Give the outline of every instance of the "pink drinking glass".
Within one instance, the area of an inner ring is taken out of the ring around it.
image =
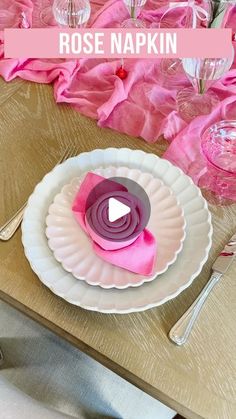
[[[236,120],[223,121],[211,125],[203,134],[201,141],[201,146],[203,154],[207,162],[207,171],[200,179],[199,186],[206,188],[212,192],[218,199],[218,203],[223,203],[224,198],[232,202],[236,202]]]

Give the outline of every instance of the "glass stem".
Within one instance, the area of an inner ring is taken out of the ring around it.
[[[75,28],[76,26],[74,10],[74,5],[73,0],[69,0],[68,11],[69,16],[68,17],[68,24],[69,28]]]
[[[135,6],[131,6],[131,12],[130,12],[132,20],[133,19],[135,19]]]
[[[199,82],[199,94],[204,94],[205,90],[205,83],[203,79],[200,79]]]

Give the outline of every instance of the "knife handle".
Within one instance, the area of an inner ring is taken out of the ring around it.
[[[187,340],[189,336],[197,318],[205,302],[211,291],[216,284],[219,280],[223,274],[217,272],[213,272],[210,279],[197,298],[193,303],[183,315],[172,328],[169,333],[169,338],[176,344],[180,346],[184,344]]]

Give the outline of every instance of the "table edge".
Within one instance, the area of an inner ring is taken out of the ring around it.
[[[0,299],[36,322],[61,338],[64,339],[75,347],[101,364],[142,391],[174,410],[179,414],[183,416],[187,419],[204,419],[204,418],[180,403],[141,379],[100,352],[94,349],[80,339],[76,338],[39,314],[7,294],[0,289]]]

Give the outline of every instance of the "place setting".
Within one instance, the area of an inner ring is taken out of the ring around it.
[[[77,155],[77,146],[68,146],[56,165],[35,188],[28,200],[9,222],[0,229],[0,239],[9,241],[22,221],[22,241],[26,258],[39,280],[55,294],[73,305],[89,310],[104,313],[123,314],[142,311],[159,306],[176,297],[189,286],[199,274],[208,258],[212,243],[212,231],[211,214],[199,188],[193,182],[191,178],[170,162],[155,155],[139,150],[132,150],[127,148],[95,150]],[[210,292],[235,259],[235,234],[212,266],[213,273],[203,290],[194,302],[169,332],[169,337],[176,345],[183,345],[187,340],[199,313]],[[204,139],[210,134],[206,131]]]
[[[163,159],[140,150],[110,148],[77,154],[76,147],[68,147],[56,165],[35,188],[29,199],[0,230],[0,239],[9,240],[22,222],[22,241],[26,257],[39,280],[55,294],[73,305],[92,311],[122,314],[142,311],[156,307],[176,297],[189,286],[200,273],[208,258],[212,243],[212,224],[207,202],[202,193],[221,208],[236,201],[235,178],[235,100],[232,84],[228,72],[234,65],[234,41],[232,37],[232,54],[226,58],[194,58],[153,60],[103,59],[79,60],[45,60],[35,59],[23,60],[19,68],[17,60],[1,58],[0,72],[7,81],[18,76],[38,82],[54,83],[56,102],[66,102],[87,116],[96,118],[101,128],[111,128],[154,143],[162,135],[169,141]],[[19,3],[1,14],[1,29],[7,26],[25,30],[32,28],[107,28],[182,28],[204,29],[225,27],[235,21],[234,2],[229,4],[204,2],[179,2],[172,4],[161,2],[157,5],[150,1],[96,2],[67,0],[46,0],[33,5]]]
[[[192,418],[219,419],[235,417],[235,348],[236,163],[236,0],[178,0],[174,2],[163,0],[0,0],[0,101],[1,109],[0,142],[2,154],[0,191],[2,196],[0,239],[1,272],[0,277],[0,400],[3,405],[0,416],[7,412],[14,419],[31,417],[64,418],[106,417],[130,419],[183,419]]]
[[[160,305],[173,298],[189,286],[201,270],[208,257],[211,246],[212,229],[210,213],[207,204],[198,187],[193,184],[192,180],[179,169],[163,159],[139,150],[109,148],[80,154],[70,158],[58,165],[42,179],[30,197],[25,211],[22,226],[22,240],[26,257],[37,276],[52,292],[74,305],[93,311],[122,314],[141,311]]]

